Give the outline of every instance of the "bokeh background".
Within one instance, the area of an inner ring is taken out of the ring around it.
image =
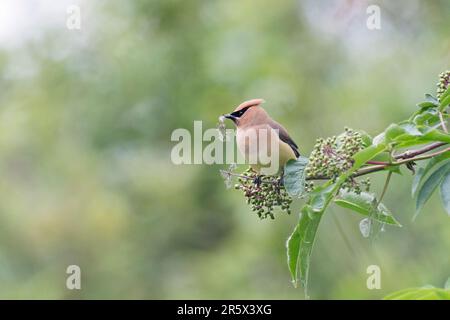
[[[426,92],[434,93],[438,74],[450,67],[450,3],[446,1],[279,1],[221,0],[211,1],[151,0],[145,1],[1,0],[0,13],[0,298],[103,298],[304,299],[303,290],[291,286],[285,255],[285,242],[298,218],[299,201],[292,215],[278,214],[276,219],[260,221],[249,209],[239,191],[227,190],[219,172],[221,165],[173,165],[170,158],[172,131],[177,128],[193,129],[193,120],[202,120],[204,128],[216,126],[218,116],[233,109],[239,103],[250,98],[265,98],[267,111],[286,126],[304,154],[309,153],[317,137],[337,134],[346,126],[376,134],[393,122],[406,119]],[[322,221],[313,254],[310,276],[310,294],[312,299],[378,299],[395,290],[429,284],[441,287],[450,275],[450,222],[436,194],[413,223],[414,206],[410,196],[411,175],[405,171],[403,177],[396,176],[384,201],[405,227],[387,229],[375,239],[364,239],[357,228],[361,217],[332,206]],[[82,290],[66,289],[66,268],[73,263],[82,269]],[[366,268],[374,263],[382,268],[381,290],[366,289]],[[381,30],[369,30],[366,26],[368,4],[381,6]],[[66,26],[68,5],[81,7],[81,30],[69,30]],[[373,191],[380,191],[383,175],[373,177]]]

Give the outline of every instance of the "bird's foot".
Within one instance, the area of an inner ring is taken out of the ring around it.
[[[258,186],[261,184],[262,180],[262,175],[258,175],[254,178],[253,183]]]
[[[284,169],[285,168],[281,169],[279,176],[279,180],[278,181],[279,187],[283,186],[284,184]]]

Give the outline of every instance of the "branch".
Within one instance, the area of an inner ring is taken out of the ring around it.
[[[411,150],[406,151],[398,155],[394,156],[395,159],[406,159],[411,158],[416,156],[433,150],[442,146],[446,145],[448,143],[441,142],[437,142],[439,143],[434,143],[419,149],[411,151]]]
[[[361,169],[354,174],[353,177],[357,177],[384,170],[390,166],[398,166],[409,163],[417,161],[425,160],[436,156],[446,152],[450,151],[450,147],[449,147],[433,153],[414,157],[411,157],[394,162],[381,165],[376,165],[368,167]],[[424,148],[420,150],[423,150],[427,149],[432,150],[438,147],[436,146],[433,148]],[[418,154],[424,154],[427,151],[424,151]],[[416,152],[413,153],[416,154]],[[313,178],[315,177],[310,177]]]
[[[354,177],[359,177],[376,172],[385,170],[388,166],[399,166],[405,164],[428,159],[449,151],[450,151],[450,147],[431,153],[425,155],[423,154],[433,150],[446,145],[446,143],[435,143],[416,150],[409,150],[402,153],[394,156],[393,158],[399,160],[394,162],[389,163],[385,162],[380,162],[374,165],[365,167],[359,170],[351,176]],[[254,178],[244,175],[225,170],[220,170],[221,173],[231,176],[249,180],[249,179],[253,180]],[[311,176],[306,178],[307,181],[318,180],[329,180],[333,177],[323,176]],[[269,181],[261,181],[261,183],[273,184]],[[375,161],[373,162],[368,161],[367,164],[375,163]]]
[[[398,160],[399,159],[410,159],[417,156],[428,152],[438,148],[446,145],[448,143],[442,142],[436,142],[438,143],[433,143],[422,148],[415,150],[408,150],[404,152],[394,156],[394,159]],[[397,163],[396,162],[390,163],[392,162],[376,161],[367,161],[366,164],[373,164],[376,166],[370,167],[369,173],[373,172],[372,169],[376,171],[380,171],[376,169],[378,169],[382,170],[383,169],[387,166],[388,166],[392,165]],[[321,178],[317,180],[324,180],[328,178],[326,177],[319,177]],[[415,160],[419,160],[421,159],[417,159]],[[311,180],[315,180],[317,179],[313,179]]]

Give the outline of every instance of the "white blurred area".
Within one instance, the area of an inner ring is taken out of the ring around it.
[[[61,28],[62,30],[66,29],[67,9],[70,5],[78,5],[83,8],[87,7],[88,2],[81,0],[0,0],[0,47],[4,49],[13,49],[21,46],[28,41],[38,40],[47,30]]]

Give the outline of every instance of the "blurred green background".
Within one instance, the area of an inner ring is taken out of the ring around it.
[[[438,74],[450,67],[450,3],[446,1],[251,1],[247,0],[187,1],[176,0],[96,1],[1,0],[0,11],[0,298],[175,298],[304,299],[303,290],[292,287],[285,257],[285,242],[298,218],[297,209],[292,215],[278,214],[276,219],[260,221],[247,206],[240,192],[226,189],[219,172],[221,165],[173,165],[170,158],[172,131],[177,128],[192,129],[194,120],[202,120],[204,128],[215,127],[219,116],[248,98],[265,98],[265,109],[288,129],[303,154],[309,154],[316,137],[334,135],[348,126],[375,134],[412,113],[425,92],[434,93]],[[414,207],[410,195],[411,175],[404,171],[404,177],[396,176],[384,201],[405,227],[401,229],[390,227],[375,240],[363,239],[358,228],[360,217],[334,206],[323,218],[313,254],[310,278],[310,298],[339,299],[378,299],[395,290],[429,284],[441,287],[450,275],[450,221],[435,194],[416,221],[412,222]],[[82,269],[82,290],[66,289],[66,268],[73,263]],[[373,264],[381,266],[381,290],[366,289],[366,268]],[[66,26],[67,8],[71,3],[81,7],[81,30],[69,30]],[[369,30],[366,26],[368,4],[378,4],[381,9],[381,30]],[[382,189],[383,175],[373,177],[373,191]],[[339,228],[349,240],[345,242]]]

